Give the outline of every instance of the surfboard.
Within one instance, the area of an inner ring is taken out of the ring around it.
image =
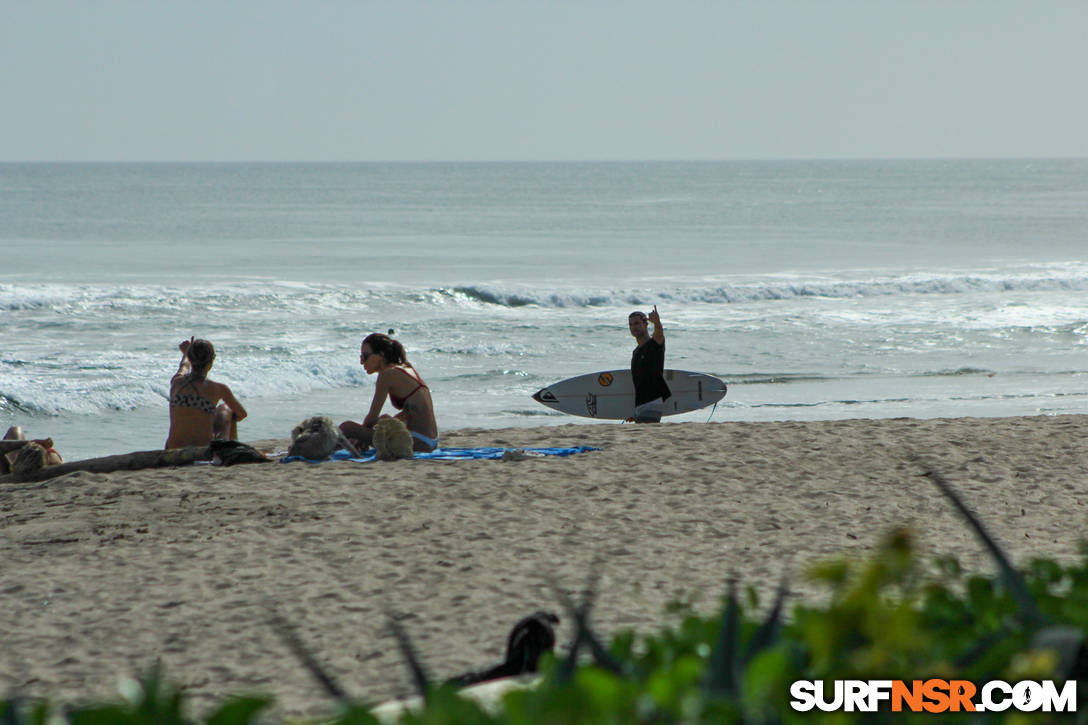
[[[586,374],[570,378],[541,389],[531,396],[534,400],[557,411],[590,418],[623,420],[633,416],[635,395],[633,380],[629,368]],[[672,395],[665,401],[663,415],[674,415],[699,409],[718,402],[727,394],[727,384],[720,379],[710,375],[689,371],[665,369],[664,376]]]
[[[463,698],[475,702],[491,714],[499,714],[503,698],[511,691],[536,688],[542,680],[541,675],[532,674],[507,677],[476,684],[459,690],[458,695]],[[409,713],[421,713],[424,705],[422,698],[416,696],[383,702],[369,710],[381,723],[398,723],[403,715]]]

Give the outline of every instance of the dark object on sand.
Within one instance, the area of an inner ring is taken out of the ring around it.
[[[445,684],[461,687],[505,677],[536,672],[542,653],[553,651],[556,642],[555,627],[560,620],[554,613],[539,611],[515,624],[508,639],[506,661],[488,670],[468,673],[447,680]],[[292,652],[319,683],[329,696],[344,703],[349,703],[348,695],[338,681],[319,664],[317,659],[301,640],[296,630],[283,616],[272,610],[269,621]],[[426,701],[429,694],[429,678],[407,634],[392,612],[387,611],[391,629],[400,650],[409,666],[417,692]]]
[[[337,450],[343,448],[356,458],[360,456],[359,452],[336,426],[330,418],[322,416],[315,416],[306,419],[299,423],[292,431],[291,437],[292,441],[288,451],[289,455],[302,457],[313,460],[326,460]]]
[[[463,687],[495,679],[529,673],[536,673],[540,657],[546,652],[553,652],[556,641],[555,627],[560,621],[558,616],[551,612],[539,611],[516,623],[509,636],[505,661],[487,670],[467,673],[447,680],[447,684]]]
[[[211,441],[209,448],[214,461],[224,466],[247,463],[261,463],[270,462],[269,458],[252,446],[238,441],[217,439]]]

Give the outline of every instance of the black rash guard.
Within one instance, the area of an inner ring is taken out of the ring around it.
[[[634,405],[638,406],[659,398],[664,400],[670,397],[671,393],[663,377],[665,348],[663,343],[659,344],[651,338],[644,343],[635,348],[632,355],[631,370],[636,393]]]

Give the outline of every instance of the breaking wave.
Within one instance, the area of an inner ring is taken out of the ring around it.
[[[1012,273],[990,272],[950,274],[915,274],[882,276],[863,279],[791,278],[766,278],[754,281],[683,285],[661,288],[592,290],[500,285],[470,285],[447,288],[440,291],[453,300],[515,308],[534,305],[565,308],[582,307],[635,306],[665,302],[674,303],[733,304],[806,298],[832,299],[921,295],[953,295],[982,293],[1088,291],[1088,265],[1066,265],[1054,269]]]

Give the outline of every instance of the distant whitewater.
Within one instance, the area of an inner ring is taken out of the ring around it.
[[[0,239],[8,262],[0,273],[0,422],[54,437],[70,457],[158,447],[165,441],[167,384],[178,362],[177,342],[194,334],[214,340],[219,354],[211,376],[228,382],[250,410],[243,436],[285,438],[300,419],[313,415],[361,418],[374,384],[358,364],[358,343],[367,332],[394,329],[433,390],[440,427],[533,425],[572,422],[529,399],[534,391],[563,377],[627,365],[633,342],[625,328],[628,311],[658,305],[666,328],[669,366],[712,373],[731,385],[719,408],[681,416],[686,420],[996,415],[1083,412],[1088,399],[1088,162],[1002,162],[855,162],[676,164],[0,165]]]

